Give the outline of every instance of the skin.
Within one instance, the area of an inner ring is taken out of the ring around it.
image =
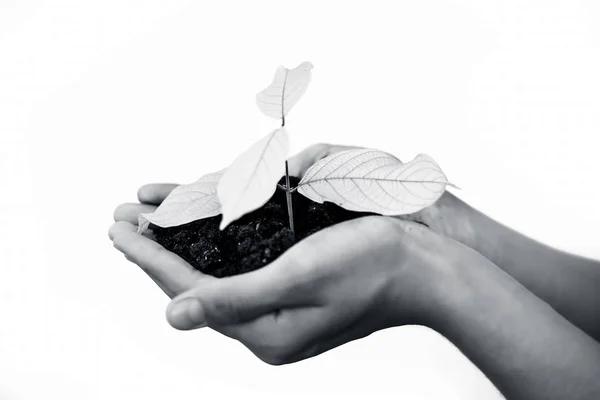
[[[329,227],[303,240],[266,267],[243,275],[219,279],[203,275],[152,240],[151,235],[137,235],[136,225],[138,213],[153,211],[176,185],[145,185],[137,192],[140,203],[120,205],[115,212],[115,223],[108,232],[114,246],[145,271],[172,300],[167,309],[167,320],[175,329],[188,330],[207,326],[242,343],[260,359],[270,364],[279,365],[300,361],[382,329],[409,324],[425,325],[444,335],[478,366],[508,399],[581,399],[600,398],[600,345],[594,338],[598,331],[598,298],[593,288],[598,288],[599,266],[597,262],[558,252],[506,228],[470,208],[453,196],[444,195],[435,205],[408,218],[429,224],[430,229],[405,218],[365,217]],[[347,148],[343,146],[316,145],[290,159],[290,174],[300,174],[318,159]]]
[[[426,223],[435,231],[460,242],[477,251],[514,278],[542,300],[546,302],[571,322],[600,342],[600,262],[549,247],[495,221],[467,204],[449,192],[445,192],[443,196],[431,207],[411,218]]]

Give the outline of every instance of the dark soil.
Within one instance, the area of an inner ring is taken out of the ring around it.
[[[170,228],[150,227],[155,234],[157,242],[167,249],[177,254],[201,272],[217,277],[232,276],[261,268],[274,260],[297,242],[322,229],[337,223],[372,214],[348,211],[332,203],[319,204],[295,192],[291,195],[294,213],[295,236],[290,232],[285,191],[278,189],[268,203],[259,209],[247,214],[231,224],[223,231],[219,230],[221,215]],[[292,188],[298,183],[299,179],[290,176]],[[286,182],[282,177],[281,184]]]

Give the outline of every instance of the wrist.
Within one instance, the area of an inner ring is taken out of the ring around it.
[[[419,219],[436,232],[466,245],[470,247],[474,247],[477,238],[474,223],[474,210],[463,201],[451,193],[446,191],[434,204],[426,208],[419,213]]]
[[[458,291],[449,291],[446,285],[451,280],[458,283],[461,260],[464,256],[463,252],[466,246],[437,233],[421,225],[406,221],[398,220],[399,234],[395,241],[399,243],[395,249],[395,256],[398,261],[390,279],[390,307],[392,311],[394,326],[409,325],[420,325],[435,329],[442,304],[446,301],[448,296],[454,296]]]
[[[452,338],[447,335],[449,326],[454,326],[466,310],[470,308],[477,309],[486,307],[482,304],[482,299],[488,297],[494,283],[490,276],[499,273],[499,269],[477,251],[459,242],[452,240],[446,240],[444,247],[439,246],[438,257],[432,257],[424,270],[428,273],[427,286],[422,297],[421,318],[423,322],[421,324],[441,334],[450,340]]]

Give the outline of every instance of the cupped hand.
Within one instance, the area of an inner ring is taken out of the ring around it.
[[[242,343],[263,361],[275,365],[290,363],[314,356],[333,348],[385,328],[407,324],[425,324],[432,305],[428,303],[428,294],[434,290],[432,282],[436,255],[444,247],[444,240],[426,227],[411,222],[375,216],[361,218],[334,225],[308,237],[288,250],[274,262],[258,270],[235,276],[218,279],[192,272],[190,267],[178,257],[160,248],[149,239],[138,235],[138,243],[134,244],[131,237],[136,232],[119,231],[114,236],[115,246],[123,251],[127,257],[142,267],[158,282],[173,292],[189,287],[186,291],[175,297],[167,309],[167,320],[176,329],[189,330],[207,326]]]
[[[173,299],[167,310],[167,320],[175,329],[186,330],[207,326],[241,342],[260,358],[271,364],[284,364],[311,357],[350,341],[366,336],[381,329],[407,324],[426,324],[432,305],[428,303],[429,295],[434,289],[433,278],[436,263],[442,260],[442,250],[446,245],[445,239],[419,224],[390,218],[373,216],[347,221],[324,229],[298,243],[270,264],[258,270],[236,276],[197,282],[196,286]]]
[[[114,223],[109,229],[109,237],[113,242],[114,247],[121,251],[128,260],[138,265],[171,298],[180,293],[192,287],[196,280],[212,278],[201,274],[180,257],[164,248],[153,240],[153,235],[151,230],[141,235],[137,234],[138,219],[140,214],[154,212],[169,194],[179,184],[169,183],[146,184],[137,191],[138,203],[123,203],[114,210]],[[354,147],[325,144],[313,144],[289,159],[289,174],[298,177],[303,175],[309,167],[317,161],[336,152],[353,148]],[[164,274],[166,270],[175,272]]]
[[[334,225],[308,237],[288,250],[274,262],[256,271],[236,276],[219,279],[200,273],[181,258],[153,241],[150,235],[137,235],[137,216],[143,212],[152,212],[177,185],[171,184],[156,184],[143,186],[138,192],[139,204],[124,204],[115,209],[115,222],[108,232],[115,246],[125,257],[142,268],[172,300],[167,310],[167,319],[175,329],[186,330],[207,326],[241,342],[262,360],[271,364],[281,364],[293,362],[316,355],[347,342],[366,336],[378,330],[403,324],[426,323],[430,306],[427,295],[434,290],[432,273],[449,247],[449,240],[418,224],[389,217],[365,217]],[[344,146],[314,145],[290,159],[290,174],[299,176],[314,162],[330,154],[350,148]]]

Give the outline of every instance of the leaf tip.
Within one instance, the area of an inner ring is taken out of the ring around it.
[[[221,216],[221,220],[219,224],[219,230],[222,231],[233,221],[226,215],[229,213],[222,212]]]
[[[146,231],[150,224],[150,222],[146,217],[147,214],[141,213],[138,217],[138,227],[137,232],[138,234],[142,234]]]

